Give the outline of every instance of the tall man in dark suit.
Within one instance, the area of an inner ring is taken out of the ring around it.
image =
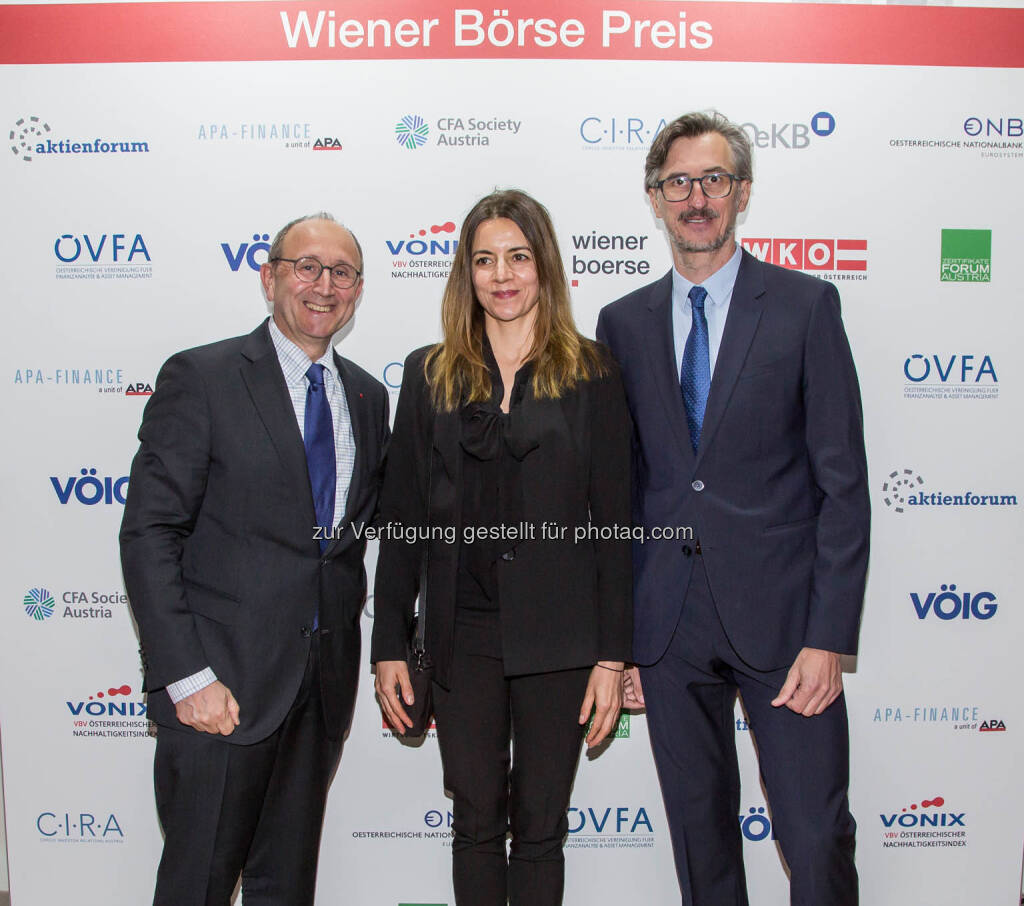
[[[685,115],[663,128],[647,156],[645,184],[652,206],[668,233],[674,266],[669,274],[604,308],[597,333],[620,361],[635,427],[635,520],[645,528],[648,540],[635,546],[634,658],[641,667],[626,680],[627,704],[646,705],[652,744],[670,827],[678,877],[685,906],[747,906],[739,823],[740,789],[733,712],[737,691],[751,720],[776,835],[791,872],[791,902],[803,906],[851,906],[857,902],[853,820],[848,809],[848,733],[839,657],[856,649],[868,553],[869,508],[859,389],[833,285],[761,262],[736,247],[733,228],[749,200],[752,175],[750,142],[743,130],[716,113]],[[694,539],[652,540],[651,529],[691,525]]]
[[[143,417],[120,537],[125,582],[139,630],[150,714],[159,726],[155,758],[156,801],[165,836],[154,901],[159,906],[226,906],[241,873],[245,906],[306,906],[313,902],[323,807],[353,707],[359,663],[359,618],[366,591],[361,525],[373,519],[388,430],[387,390],[355,364],[334,354],[330,339],[351,317],[362,288],[362,255],[355,236],[325,213],[293,221],[278,233],[260,277],[274,314],[251,334],[179,353],[165,363]]]

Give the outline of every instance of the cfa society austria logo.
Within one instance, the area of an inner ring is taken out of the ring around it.
[[[395,138],[399,145],[409,150],[414,150],[420,148],[427,142],[429,135],[429,127],[426,121],[419,115],[407,115],[402,117],[395,126]]]
[[[26,613],[29,617],[38,622],[42,622],[52,616],[55,608],[55,600],[50,591],[44,588],[32,588],[25,595],[23,599],[23,606]]]

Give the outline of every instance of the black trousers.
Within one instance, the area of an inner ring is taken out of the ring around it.
[[[770,704],[785,681],[787,669],[761,673],[747,665],[735,654],[720,622],[700,557],[696,561],[679,623],[666,654],[655,665],[641,669],[650,736],[669,823],[683,906],[748,906],[742,854],[740,781],[735,739],[734,704],[739,691],[755,741],[775,835],[791,871],[791,903],[795,906],[857,906],[858,880],[854,860],[855,823],[848,806],[848,732],[845,699],[842,695],[822,714],[808,718]]]
[[[327,739],[320,688],[319,635],[314,634],[310,657],[296,700],[281,726],[269,738],[248,746],[231,745],[224,737],[162,727],[158,729],[154,769],[157,808],[166,839],[158,871],[154,906],[227,906],[241,874],[245,906],[311,906],[314,896],[322,819],[329,784],[340,755],[341,741]]]
[[[434,686],[435,713],[446,788],[453,794],[453,877],[456,905],[466,906],[559,906],[564,888],[563,844],[568,830],[567,807],[581,747],[583,729],[577,722],[591,668],[505,678],[501,658],[475,652],[457,625],[450,691]],[[510,854],[506,856],[506,835],[511,831]]]

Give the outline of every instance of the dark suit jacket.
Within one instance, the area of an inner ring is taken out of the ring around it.
[[[332,735],[341,736],[350,720],[358,673],[360,642],[359,619],[366,592],[362,542],[348,529],[322,553],[313,537],[315,515],[302,438],[266,321],[252,334],[181,352],[164,364],[143,416],[120,535],[124,581],[139,629],[150,715],[159,724],[182,729],[164,687],[209,665],[240,702],[240,724],[225,741],[243,745],[265,738],[279,726],[296,695],[309,656],[312,618],[319,611],[322,684],[327,722]],[[345,388],[356,446],[356,460],[342,527],[373,520],[388,431],[388,397],[385,388],[351,361],[334,356]]]
[[[618,370],[609,357],[609,375],[582,383],[558,400],[535,400],[529,390],[515,416],[524,419],[537,443],[522,461],[523,519],[536,528],[536,539],[510,543],[497,567],[505,675],[514,675],[590,666],[598,660],[629,660],[631,645],[631,572],[629,543],[610,539],[574,541],[574,526],[629,526],[629,418]],[[406,361],[381,503],[381,528],[393,521],[407,526],[449,528],[461,540],[462,451],[460,414],[434,411],[423,369],[428,346],[411,354]],[[425,644],[436,665],[435,679],[447,688],[451,658],[460,542],[431,541],[427,546],[382,538],[376,574],[371,660],[404,660],[425,550],[428,555]],[[565,540],[541,540],[541,524],[547,522],[567,527]]]
[[[744,251],[711,384],[699,449],[692,451],[674,356],[671,314],[671,273],[602,309],[597,332],[620,362],[635,429],[634,519],[647,528],[690,524],[701,544],[708,580],[724,627],[738,654],[753,667],[766,671],[788,665],[804,645],[844,653],[855,653],[867,565],[870,512],[858,382],[841,319],[837,289],[822,280],[760,262]],[[652,664],[664,653],[677,623],[693,563],[694,542],[649,540],[634,547],[635,601],[634,657],[641,664]]]

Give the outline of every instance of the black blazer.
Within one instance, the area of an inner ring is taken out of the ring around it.
[[[143,416],[120,535],[124,579],[140,635],[150,716],[158,723],[183,730],[164,687],[209,665],[240,702],[240,724],[225,741],[244,745],[265,738],[279,726],[296,695],[308,659],[313,615],[320,611],[322,688],[329,731],[339,737],[349,723],[357,682],[360,642],[359,619],[366,592],[364,545],[349,528],[374,519],[388,431],[388,396],[385,387],[353,363],[335,355],[347,398],[356,445],[356,460],[342,526],[348,527],[322,554],[313,536],[315,515],[302,438],[266,321],[251,334],[178,353],[164,364]]]
[[[842,653],[855,653],[867,569],[870,512],[859,388],[834,286],[821,280],[761,262],[744,251],[713,375],[698,452],[691,447],[672,342],[671,273],[602,309],[596,332],[620,363],[636,433],[635,520],[646,527],[690,525],[701,543],[705,568],[723,626],[738,654],[756,669],[769,670],[788,665],[804,645]],[[650,540],[635,547],[635,657],[640,664],[652,664],[662,656],[677,624],[693,564],[694,542]]]
[[[599,660],[629,660],[631,655],[631,574],[629,540],[596,539],[575,540],[575,526],[630,529],[630,423],[618,369],[608,356],[609,374],[584,382],[558,400],[536,400],[528,390],[518,411],[539,444],[522,460],[523,519],[535,528],[536,538],[510,543],[497,564],[504,666],[507,676],[588,666]],[[413,352],[406,361],[381,502],[382,535],[376,575],[371,660],[404,660],[425,552],[428,564],[425,644],[436,665],[435,680],[447,688],[451,663],[459,550],[463,455],[459,412],[437,412],[432,405],[424,372],[427,347]],[[411,543],[388,537],[388,523],[455,531],[455,544],[439,538]],[[541,539],[542,522],[567,527],[564,540]]]

